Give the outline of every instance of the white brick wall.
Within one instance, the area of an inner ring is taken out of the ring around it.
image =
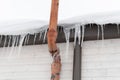
[[[16,52],[11,56],[7,56],[9,55],[10,48],[0,48],[0,53],[1,51],[0,56],[0,80],[50,80],[50,67],[52,59],[51,58],[48,51],[47,45],[38,45],[34,46],[25,46],[23,47],[20,55],[19,56],[15,55],[18,53]],[[68,57],[66,57],[64,56],[66,51],[65,45],[67,44],[63,43],[62,44],[58,44],[59,47],[61,52],[62,58],[62,67],[61,80],[72,80],[72,75],[73,59],[73,45],[71,42],[70,45],[69,50]],[[16,47],[16,51],[19,50]],[[6,52],[7,50],[7,54]]]
[[[83,54],[82,57],[83,57],[82,64],[82,80],[120,80],[120,39],[109,39],[111,40],[99,41],[88,41],[84,42],[83,49],[82,47],[83,51],[82,49]]]

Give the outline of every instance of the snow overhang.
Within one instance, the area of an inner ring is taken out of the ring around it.
[[[112,12],[102,13],[98,13],[86,15],[73,17],[65,20],[60,21],[59,24],[78,24],[76,23],[81,24],[85,24],[94,23],[102,25],[103,24],[114,23],[119,24],[120,22],[120,12],[119,11],[117,12]]]
[[[119,30],[120,17],[119,12],[115,12],[115,13],[104,14],[100,14],[100,12],[98,15],[94,14],[85,16],[80,16],[69,19],[62,21],[58,22],[58,37],[57,42],[65,42],[74,41],[74,45],[78,39],[79,43],[80,45],[80,41],[89,40],[93,40],[97,39],[99,40],[105,38],[103,39],[118,38],[120,37],[119,34],[120,28]],[[43,43],[47,43],[46,36],[47,31],[48,27],[48,22],[39,20],[29,20],[23,19],[25,20],[16,20],[12,21],[0,22],[0,36],[1,34],[0,40],[1,46],[8,46],[7,44],[5,45],[4,42],[11,42],[11,46],[12,44],[12,40],[14,40],[14,39],[19,41],[21,36],[25,38],[24,39],[23,44],[28,45],[39,44]]]
[[[40,32],[42,30],[47,29],[45,28],[49,26],[46,26],[49,24],[45,21],[39,20],[31,20],[21,19],[23,20],[18,20],[6,21],[0,22],[0,35],[21,35],[32,34]]]
[[[37,20],[22,19],[18,20],[4,21],[0,22],[0,34],[3,35],[15,35],[28,34],[32,34],[37,33],[41,31],[46,30],[46,27],[47,29],[49,23],[47,21]],[[80,26],[93,23],[100,25],[108,24],[110,23],[115,24],[113,23],[118,24],[120,23],[120,12],[110,12],[108,13],[102,13],[86,15],[73,17],[68,19],[64,20],[58,22],[58,26],[64,26],[62,27],[71,29],[75,28],[76,24],[78,25],[79,24]]]

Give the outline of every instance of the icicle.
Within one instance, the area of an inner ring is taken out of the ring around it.
[[[9,36],[8,47],[10,47],[11,40],[11,36]]]
[[[19,42],[19,36],[16,36],[16,40],[15,44],[16,48]]]
[[[75,27],[74,39],[74,48],[76,44],[77,35],[79,35],[77,33],[78,27]]]
[[[100,32],[100,26],[98,25],[97,24],[98,28],[97,39],[98,40],[99,40]]]
[[[90,25],[90,30],[92,27],[92,22]]]
[[[0,40],[0,44],[1,44],[3,37],[3,35],[1,35]]]
[[[120,34],[120,30],[119,25],[118,23],[117,26],[118,36]]]
[[[42,32],[40,32],[39,35],[39,40],[41,40],[42,34]]]
[[[83,46],[84,36],[85,31],[85,27],[86,26],[82,25],[82,37],[81,42],[81,46]]]
[[[66,56],[65,54],[66,58],[68,58],[69,48],[69,43],[70,33],[70,29],[65,28],[64,30],[66,41]]]
[[[27,40],[28,38],[26,34],[25,38],[24,43],[25,46],[27,44]]]
[[[18,50],[16,49],[18,49],[19,37],[20,36],[16,35],[15,38],[14,50],[14,53],[17,53]]]
[[[80,24],[76,24],[75,26],[75,30],[74,39],[74,47],[76,44],[76,40],[78,37],[78,43],[80,46],[81,38],[81,29]]]
[[[4,43],[3,47],[6,47],[7,37],[6,35],[5,37]]]
[[[9,55],[10,57],[13,53],[13,51],[15,47],[13,46],[15,46],[16,36],[12,36],[12,45],[11,50]]]
[[[27,37],[28,36],[25,36],[24,45],[26,45]]]
[[[11,52],[9,50],[11,43],[11,39],[12,39],[10,35],[8,36],[9,40],[8,38],[8,44],[6,49],[7,55],[8,57],[8,53]]]
[[[45,41],[47,33],[47,29],[46,29],[44,34],[43,43],[45,43]]]
[[[67,42],[69,42],[70,34],[70,29],[65,28],[64,30],[66,41]]]
[[[24,43],[24,45],[28,44],[29,40],[29,36],[31,35],[27,34],[29,35],[26,35]]]
[[[102,40],[104,40],[104,25],[101,25],[102,36]]]
[[[18,50],[18,57],[20,55],[23,42],[24,42],[25,35],[21,35],[20,37]]]
[[[26,44],[30,43],[29,42],[30,35],[28,33]]]
[[[101,25],[101,29],[102,35],[102,43],[101,46],[102,44],[101,51],[105,50],[104,49],[104,25]]]
[[[37,34],[35,32],[34,36],[34,40],[33,45],[34,45],[36,40]]]
[[[2,46],[2,51],[0,52],[4,53],[2,55],[4,56],[6,52],[6,48],[7,36],[5,36],[4,39],[3,48]]]
[[[78,29],[78,43],[80,46],[81,38],[81,28],[79,24]]]

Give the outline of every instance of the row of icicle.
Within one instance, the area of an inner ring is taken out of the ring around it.
[[[71,28],[72,29],[75,30],[74,37],[74,47],[76,43],[76,39],[78,39],[78,43],[80,46],[80,43],[82,47],[84,39],[85,30],[86,26],[84,24],[80,25],[82,24],[76,24],[72,25],[63,25],[64,27],[63,26],[66,39],[66,42],[69,43],[70,33]],[[102,40],[104,40],[104,32],[105,24],[101,25],[97,25],[98,29],[97,37],[98,41],[100,37],[100,30],[102,33]],[[119,24],[117,24],[117,31],[119,36],[120,32],[119,30],[120,30],[119,28]],[[92,25],[92,24],[91,23],[91,25]],[[70,27],[67,27],[68,26]],[[91,27],[91,26],[90,25],[90,27]]]
[[[29,44],[30,36],[33,35],[34,37],[33,41],[33,45],[35,44],[36,40],[38,37],[39,35],[39,40],[38,38],[39,42],[41,39],[43,42],[44,43],[46,39],[47,31],[48,28],[46,28],[48,27],[44,28],[38,33],[31,34],[19,35],[8,35],[4,36],[6,35],[1,35],[0,38],[0,46],[2,46],[2,48],[7,47],[11,47],[11,54],[13,50],[14,52],[13,48],[14,50],[14,47],[19,47],[18,53],[20,53],[21,48],[24,44],[25,45]],[[66,40],[67,49],[68,49],[70,38],[71,30],[73,30],[74,34],[74,47],[78,38],[78,44],[82,44],[80,45],[82,46],[84,39],[84,35],[86,26],[82,24],[83,25],[79,24],[73,24],[69,25],[71,24],[67,25],[69,24],[65,24],[63,25],[59,25],[62,26],[65,36]],[[104,40],[104,29],[105,25],[97,25],[98,27],[98,33],[97,37],[99,40],[100,30],[101,28],[102,34],[102,40]],[[117,25],[118,35],[119,33],[119,25]]]

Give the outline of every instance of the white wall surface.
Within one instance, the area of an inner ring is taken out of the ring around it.
[[[17,55],[19,54],[17,52],[18,48],[14,48],[14,50],[13,54],[9,54],[10,48],[0,48],[0,80],[50,80],[50,72],[52,59],[50,55],[49,54],[48,50],[47,45],[36,45],[32,46],[26,46],[22,47],[21,54]],[[70,43],[69,52],[67,57],[65,57],[66,50],[65,45],[67,44],[63,43],[62,44],[58,44],[59,47],[61,52],[62,60],[62,65],[61,80],[72,80],[72,75],[73,59],[73,43]]]
[[[83,56],[82,67],[82,80],[120,80],[120,39],[108,39],[110,40],[100,41],[88,41],[84,42],[83,48],[82,53],[83,51],[83,55],[82,58]]]

